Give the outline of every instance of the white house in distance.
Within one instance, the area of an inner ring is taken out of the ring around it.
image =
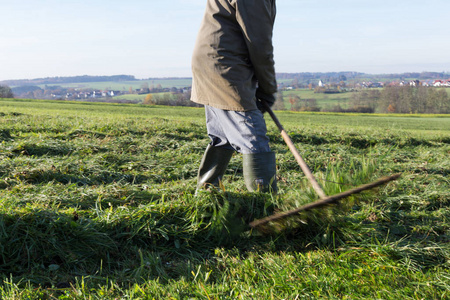
[[[438,87],[450,87],[450,79],[446,80],[436,80],[433,82],[433,86]]]

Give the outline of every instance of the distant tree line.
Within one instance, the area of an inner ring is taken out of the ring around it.
[[[446,114],[450,113],[450,97],[445,89],[438,89],[430,87],[391,86],[393,87],[386,87],[381,93],[378,105],[379,111],[385,113],[424,113],[437,114],[439,113]]]
[[[85,75],[81,76],[59,77],[53,77],[32,79],[10,80],[2,81],[0,83],[11,86],[39,85],[50,84],[75,83],[97,82],[118,81],[132,81],[136,80],[135,76],[129,75],[124,75],[102,76],[92,76]]]
[[[321,79],[324,81],[338,81],[343,76],[349,80],[354,79],[366,80],[369,79],[377,80],[386,79],[404,79],[408,78],[421,79],[447,79],[450,75],[449,73],[443,72],[413,72],[394,74],[369,74],[358,72],[352,72],[313,72],[291,73],[277,73],[277,79],[288,79],[292,80],[296,79],[300,81],[313,80],[317,80]],[[334,80],[326,80],[328,79],[336,79]]]
[[[54,85],[47,85],[43,88],[33,85],[28,85],[24,86],[17,86],[11,89],[16,97],[18,98],[35,99],[55,99],[60,100],[65,99],[65,95],[70,92],[74,90],[73,88],[64,88],[60,86]],[[61,95],[58,97],[53,97],[53,95]]]
[[[432,79],[447,79],[450,75],[449,73],[443,72],[405,72],[407,73],[395,74],[390,74],[372,75],[366,74],[368,78],[377,78],[396,79],[403,79],[412,78],[421,80]]]
[[[342,107],[339,103],[330,107],[322,108],[318,106],[316,99],[302,99],[296,95],[289,95],[288,99],[281,98],[282,103],[288,102],[289,110],[296,111],[317,111],[340,112],[372,113],[376,112],[385,113],[417,113],[440,114],[450,114],[450,98],[446,90],[432,87],[418,86],[420,87],[406,86],[389,86],[383,89],[365,89],[352,92],[349,103],[346,108]],[[277,106],[277,109],[282,110],[287,108],[283,106]]]
[[[277,79],[284,80],[292,80],[292,85],[300,85],[297,87],[306,87],[311,83],[315,83],[320,79],[325,82],[337,82],[344,81],[355,82],[367,80],[380,81],[388,79],[391,80],[401,80],[409,78],[412,78],[420,80],[431,79],[446,79],[450,77],[450,74],[445,72],[412,72],[396,74],[369,74],[358,72],[347,71],[345,72],[313,72],[291,73],[277,73]],[[52,77],[31,79],[11,80],[1,81],[0,84],[12,86],[37,85],[52,84],[75,83],[98,82],[104,82],[113,81],[117,82],[124,81],[133,81],[138,80],[132,75],[93,76],[85,75],[80,76]],[[147,80],[156,80],[162,78],[150,78]],[[168,79],[172,78],[164,78]]]
[[[327,78],[336,78],[338,79],[343,77],[350,79],[361,77],[367,74],[356,72],[327,72],[323,73],[319,72],[304,72],[302,73],[277,73],[277,79],[296,79],[301,81],[312,80],[317,80],[321,79],[323,80]]]
[[[348,81],[353,80],[358,80],[370,78],[377,80],[383,78],[397,79],[402,78],[448,78],[450,74],[446,73],[431,72],[373,75],[355,72],[329,72],[327,73],[278,73],[277,78],[282,81],[291,79],[292,87],[305,87],[309,89],[320,89],[315,82],[320,80],[331,83],[324,87],[322,92],[331,91],[335,92],[352,91],[350,101],[343,107],[338,103],[330,107],[319,107],[316,98],[303,99],[295,95],[290,95],[288,99],[283,99],[282,86],[277,96],[278,100],[275,104],[274,109],[278,110],[351,112],[372,113],[376,112],[387,113],[450,113],[450,98],[446,90],[433,87],[419,86],[388,86],[383,89],[359,89],[349,88]],[[91,76],[57,77],[28,80],[8,81],[12,84],[19,84],[12,89],[0,81],[0,98],[11,98],[15,96],[21,98],[48,99],[73,99],[69,96],[74,90],[55,85],[48,85],[58,82],[62,83],[136,80],[134,76],[126,75],[117,75],[113,76]],[[130,87],[128,94],[146,94],[143,104],[152,105],[189,106],[199,106],[190,101],[190,88],[179,89],[175,88],[164,88],[159,84],[150,86],[145,81],[139,90],[134,90]],[[119,99],[108,97],[104,99],[87,99],[84,101],[93,101],[114,102]],[[46,84],[43,89],[36,84]],[[132,100],[133,103],[140,103],[140,100]],[[27,84],[25,83],[34,83],[34,85]]]

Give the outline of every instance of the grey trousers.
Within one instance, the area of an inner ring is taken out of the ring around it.
[[[258,110],[246,111],[230,111],[214,108],[210,106],[205,106],[205,110],[207,131],[211,141],[211,145],[215,147],[222,147],[226,149],[234,150],[242,154],[263,153],[271,151],[269,144],[269,139],[267,136],[267,130],[265,121],[262,112]]]

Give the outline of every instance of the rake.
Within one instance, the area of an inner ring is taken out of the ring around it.
[[[301,212],[317,208],[336,203],[342,199],[369,189],[371,189],[397,179],[402,175],[400,173],[389,176],[383,177],[371,183],[365,184],[360,186],[338,194],[330,196],[327,196],[320,185],[315,178],[310,169],[299,153],[291,139],[270,107],[265,101],[261,101],[265,109],[274,121],[280,132],[282,137],[291,151],[300,167],[320,199],[319,201],[313,202],[292,210],[275,214],[262,219],[256,220],[250,223],[249,225],[254,228],[276,220],[283,219]]]

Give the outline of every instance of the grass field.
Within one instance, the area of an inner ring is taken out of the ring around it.
[[[373,115],[276,112],[278,116],[327,194],[331,195],[389,174],[401,172],[402,178],[373,191],[349,198],[340,205],[296,216],[282,223],[276,223],[259,230],[251,230],[247,223],[279,211],[288,210],[317,199],[304,176],[271,121],[267,121],[272,148],[277,154],[279,192],[277,196],[247,192],[243,181],[241,155],[235,155],[228,168],[224,182],[225,191],[217,193],[202,192],[194,197],[197,168],[208,141],[205,130],[203,110],[197,108],[0,99],[0,299],[448,299],[450,295],[450,117],[422,115]]]
[[[295,89],[297,90],[285,91],[284,90],[283,95],[287,108],[290,108],[289,100],[289,96],[293,95],[298,96],[302,99],[317,99],[317,105],[322,108],[330,108],[338,104],[345,108],[347,107],[347,103],[350,100],[352,93],[349,92],[345,93],[328,94],[322,93],[314,93],[314,90],[304,89]]]
[[[317,105],[322,108],[330,108],[338,104],[345,108],[346,108],[351,96],[351,93],[329,94],[320,93],[316,93],[312,90],[302,89],[296,89],[298,90],[287,91],[283,91],[283,95],[286,109],[290,110],[289,98],[292,94],[298,96],[302,99],[311,99],[313,98],[317,100]],[[133,94],[125,94],[123,95],[115,96],[114,99],[120,99],[137,101],[142,101],[146,98],[146,94],[141,95]],[[132,88],[139,88],[140,86],[133,85],[135,86]],[[161,93],[157,93],[153,95],[163,94]]]

